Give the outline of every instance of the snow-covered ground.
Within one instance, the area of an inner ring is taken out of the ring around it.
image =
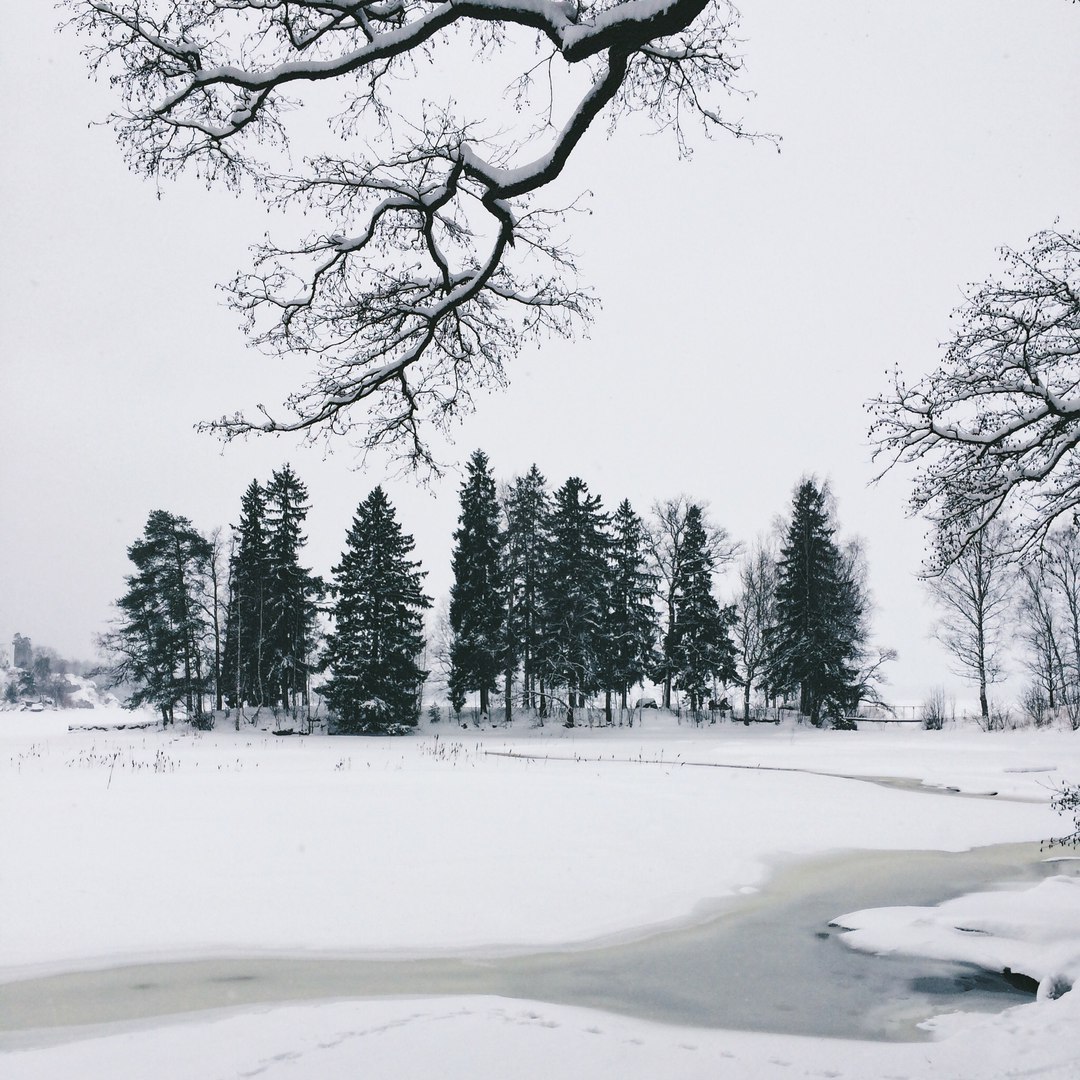
[[[986,734],[973,728],[930,733],[899,724],[846,733],[726,723],[697,729],[651,713],[634,729],[438,729],[405,739],[279,738],[261,731],[67,731],[67,723],[133,717],[100,709],[90,713],[0,713],[0,981],[155,959],[325,952],[393,956],[521,951],[633,935],[689,919],[768,883],[775,868],[832,851],[958,850],[1058,835],[1070,826],[1048,807],[1054,786],[1080,780],[1080,735],[1060,730]],[[953,900],[939,908],[834,914],[857,929],[852,945],[1007,966],[1046,982],[1040,1000],[992,1017],[948,1018],[932,1043],[876,1043],[680,1028],[562,1005],[476,996],[268,1005],[80,1033],[69,1041],[0,1034],[0,1073],[6,1077],[144,1076],[151,1061],[155,1077],[549,1076],[558,1069],[583,1077],[803,1076],[924,1077],[1080,1076],[1080,994],[1060,992],[1080,974],[1080,887],[1062,875],[1042,883]],[[910,790],[852,777],[907,779]]]

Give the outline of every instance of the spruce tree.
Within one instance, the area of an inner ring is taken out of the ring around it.
[[[449,618],[454,637],[451,645],[449,678],[452,701],[459,712],[467,692],[478,690],[480,713],[490,715],[490,697],[502,672],[505,649],[503,579],[500,545],[499,508],[495,485],[486,455],[477,449],[468,461],[468,474],[461,488],[459,526],[454,534],[453,571]]]
[[[575,708],[584,704],[584,698],[598,689],[605,664],[610,590],[608,516],[603,512],[600,496],[590,496],[586,483],[573,476],[555,493],[549,523],[550,535],[542,583],[544,625],[543,662],[555,684],[566,688],[566,726],[574,726]]]
[[[423,649],[422,613],[432,602],[420,589],[424,574],[409,557],[414,547],[413,537],[403,534],[393,509],[381,487],[376,487],[356,511],[340,563],[333,569],[333,625],[324,662],[331,674],[321,689],[337,718],[342,733],[383,733],[404,726],[415,726],[419,718],[421,686],[427,674],[416,662]]]
[[[838,717],[858,703],[859,679],[856,665],[864,640],[862,600],[834,537],[835,530],[829,509],[827,489],[806,478],[796,490],[791,519],[780,554],[775,600],[775,622],[770,631],[769,684],[778,692],[799,692],[800,712],[819,727],[827,716]]]
[[[684,495],[654,503],[651,527],[648,532],[651,561],[656,574],[660,602],[663,606],[664,624],[656,663],[651,673],[652,681],[662,684],[664,708],[671,708],[672,690],[678,670],[677,648],[678,644],[676,594],[683,556],[687,524],[691,509],[696,506],[706,533],[708,549],[716,567],[734,558],[736,549],[725,529],[705,521],[704,506],[693,503]]]
[[[264,673],[271,688],[271,701],[280,700],[284,708],[291,708],[299,695],[306,704],[308,679],[313,651],[317,603],[324,593],[323,582],[300,564],[300,551],[307,542],[302,530],[309,509],[307,488],[286,463],[281,469],[274,472],[265,490],[268,562],[264,606],[264,633],[269,653],[269,668]]]
[[[110,673],[114,684],[129,683],[136,687],[128,705],[152,704],[160,710],[164,724],[173,721],[175,705],[183,703],[189,720],[197,726],[208,726],[212,721],[203,710],[212,664],[206,647],[211,633],[206,612],[211,544],[184,518],[159,509],[150,513],[142,536],[127,549],[137,571],[126,578],[127,591],[117,604],[121,616],[116,629],[102,639],[102,644],[116,659]]]
[[[612,519],[608,656],[608,686],[619,693],[621,709],[626,710],[629,688],[642,683],[652,664],[658,629],[656,611],[651,600],[656,586],[654,575],[648,571],[645,527],[641,519],[633,510],[628,500],[623,500]]]
[[[240,708],[246,702],[257,707],[267,703],[269,698],[265,680],[271,668],[272,656],[268,638],[265,604],[270,562],[268,538],[266,528],[266,506],[264,489],[253,479],[242,497],[240,521],[234,528],[233,552],[230,560],[229,597],[222,677],[225,691],[235,707]]]
[[[504,551],[505,558],[506,640],[507,663],[519,666],[521,671],[522,701],[524,708],[539,708],[542,717],[547,710],[540,662],[543,628],[541,605],[541,581],[548,543],[548,524],[550,505],[545,479],[534,463],[525,476],[518,476],[506,494],[504,511],[506,520]]]
[[[687,511],[681,557],[675,581],[674,599],[676,616],[674,641],[671,654],[675,670],[675,686],[688,697],[691,710],[695,713],[702,709],[708,697],[713,680],[725,683],[736,679],[735,648],[731,635],[735,615],[733,606],[721,608],[713,593],[715,558],[710,547],[700,505],[691,505]]]

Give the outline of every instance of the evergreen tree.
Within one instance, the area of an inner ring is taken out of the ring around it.
[[[317,605],[324,592],[323,582],[300,564],[300,552],[307,540],[301,529],[309,509],[306,487],[287,464],[274,473],[265,490],[268,564],[264,596],[264,635],[270,664],[264,672],[270,688],[270,699],[290,708],[299,696],[306,704],[308,678],[311,668]]]
[[[708,550],[712,556],[714,567],[732,561],[737,550],[724,528],[707,522],[704,516],[704,507],[692,502],[684,495],[654,503],[651,524],[647,534],[651,561],[658,585],[659,599],[663,607],[664,625],[656,664],[650,674],[653,681],[662,684],[664,708],[671,708],[673,686],[679,667],[677,654],[678,642],[676,595],[683,557],[687,524],[691,509],[696,506],[706,533]]]
[[[516,478],[505,498],[505,517],[504,566],[506,605],[506,642],[507,664],[521,666],[522,702],[526,708],[539,708],[542,717],[546,712],[542,671],[539,661],[542,645],[541,579],[548,542],[548,524],[550,505],[545,479],[534,463],[525,476]]]
[[[657,634],[657,614],[652,602],[656,579],[647,569],[646,533],[642,520],[633,510],[628,500],[623,500],[612,519],[608,655],[608,685],[619,693],[621,709],[626,709],[629,688],[642,683],[652,663]]]
[[[590,496],[586,483],[573,476],[555,493],[549,522],[550,534],[542,583],[544,625],[543,662],[555,685],[566,687],[567,703],[566,724],[573,727],[575,708],[584,704],[584,697],[598,690],[604,665],[609,605],[609,552],[608,517],[602,510],[600,496]]]
[[[461,488],[459,526],[454,534],[453,571],[449,619],[453,634],[449,680],[452,701],[459,712],[468,691],[478,691],[482,715],[490,715],[490,696],[502,671],[505,650],[503,580],[500,546],[499,509],[495,485],[486,455],[478,449],[469,459],[467,476]]]
[[[212,548],[187,519],[158,509],[150,514],[142,536],[128,548],[128,555],[137,571],[126,578],[127,591],[116,604],[121,614],[117,627],[100,642],[116,659],[111,671],[112,684],[131,683],[136,687],[128,705],[152,704],[161,711],[164,724],[173,721],[175,705],[184,703],[189,720],[198,726],[208,726],[211,721],[204,713],[203,700],[211,667],[207,651],[209,633],[206,598]]]
[[[778,692],[799,691],[801,713],[819,726],[828,715],[838,716],[856,706],[860,680],[856,666],[864,642],[863,597],[834,537],[835,530],[829,510],[827,489],[806,478],[796,490],[791,521],[781,550],[775,600],[775,622],[770,632],[769,684]]]
[[[691,505],[687,510],[681,556],[675,582],[674,598],[676,615],[671,657],[675,671],[675,686],[688,697],[691,710],[696,713],[705,706],[713,679],[725,683],[736,679],[735,647],[730,633],[736,616],[733,607],[721,608],[713,593],[715,558],[710,547],[700,505]]]
[[[234,530],[234,544],[230,562],[229,593],[222,678],[226,693],[238,709],[245,701],[257,707],[269,702],[266,679],[271,667],[271,652],[266,631],[266,590],[269,577],[270,557],[266,523],[265,490],[253,479],[242,497],[240,523]]]
[[[376,487],[356,511],[340,564],[333,569],[334,622],[325,659],[331,675],[321,689],[345,733],[383,733],[400,725],[415,726],[419,716],[421,687],[427,673],[416,664],[423,648],[422,613],[432,602],[420,591],[424,573],[408,558],[414,547],[413,538],[402,533],[393,509],[381,487]]]

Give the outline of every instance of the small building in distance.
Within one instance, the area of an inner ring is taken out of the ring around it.
[[[30,669],[32,665],[32,646],[30,638],[15,632],[12,643],[12,665],[17,668]]]

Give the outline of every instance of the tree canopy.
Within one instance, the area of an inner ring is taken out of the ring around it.
[[[161,510],[151,511],[142,535],[127,550],[136,572],[126,577],[127,591],[117,602],[119,614],[116,628],[102,638],[101,643],[114,660],[109,674],[114,685],[130,683],[134,688],[128,704],[131,709],[149,703],[161,711],[163,723],[172,722],[175,704],[184,703],[187,718],[197,725],[211,722],[204,718],[203,698],[208,688],[211,665],[206,646],[210,630],[202,597],[208,587],[212,545],[194,529],[189,519]]]
[[[275,207],[295,207],[325,219],[307,238],[281,247],[269,240],[254,248],[254,267],[229,285],[232,304],[247,319],[251,340],[272,354],[304,354],[313,362],[314,378],[289,398],[284,415],[226,416],[210,425],[227,436],[252,431],[353,432],[363,446],[391,445],[415,462],[433,465],[423,423],[444,424],[470,401],[470,388],[503,382],[505,366],[525,341],[539,333],[570,334],[588,315],[594,300],[581,284],[560,226],[576,202],[544,208],[533,198],[557,178],[597,118],[640,113],[686,148],[688,121],[742,135],[740,126],[720,113],[716,99],[732,92],[740,64],[733,39],[738,14],[726,0],[287,0],[65,0],[93,71],[107,73],[123,102],[111,121],[134,169],[159,179],[192,170],[208,183],[245,184]],[[318,147],[301,161],[288,153],[314,130],[298,118],[301,103],[329,119]],[[477,105],[457,104],[488,71],[497,82],[484,88]],[[363,429],[352,406],[364,402]]]
[[[864,599],[850,565],[834,538],[835,531],[827,487],[805,478],[796,489],[791,517],[781,549],[775,591],[774,621],[769,628],[770,649],[768,680],[773,690],[799,692],[800,712],[818,726],[828,717],[836,718],[855,707],[862,691],[858,667],[865,638]]]
[[[504,589],[498,499],[487,456],[477,449],[469,460],[467,477],[461,488],[459,526],[455,532],[452,565],[454,579],[451,589],[449,619],[453,634],[449,683],[456,711],[461,712],[467,691],[479,690],[481,714],[490,713],[490,696],[502,671],[505,648]]]
[[[417,663],[424,647],[422,613],[431,603],[422,590],[423,573],[410,557],[415,542],[401,530],[394,509],[382,488],[377,486],[358,508],[347,536],[347,547],[333,573],[334,627],[328,638],[325,662],[331,673],[321,690],[338,718],[339,730],[344,733],[379,733],[417,724],[422,686],[427,674]]]
[[[951,563],[992,520],[1011,523],[1014,537],[1005,544],[1023,552],[1035,548],[1055,523],[1080,507],[1080,262],[1080,233],[1051,229],[1036,234],[1025,250],[1001,249],[1001,273],[976,286],[954,315],[957,325],[937,369],[910,386],[896,371],[891,392],[869,403],[874,420],[870,434],[889,469],[897,463],[916,466],[911,509],[926,514],[936,528],[936,569]]]

